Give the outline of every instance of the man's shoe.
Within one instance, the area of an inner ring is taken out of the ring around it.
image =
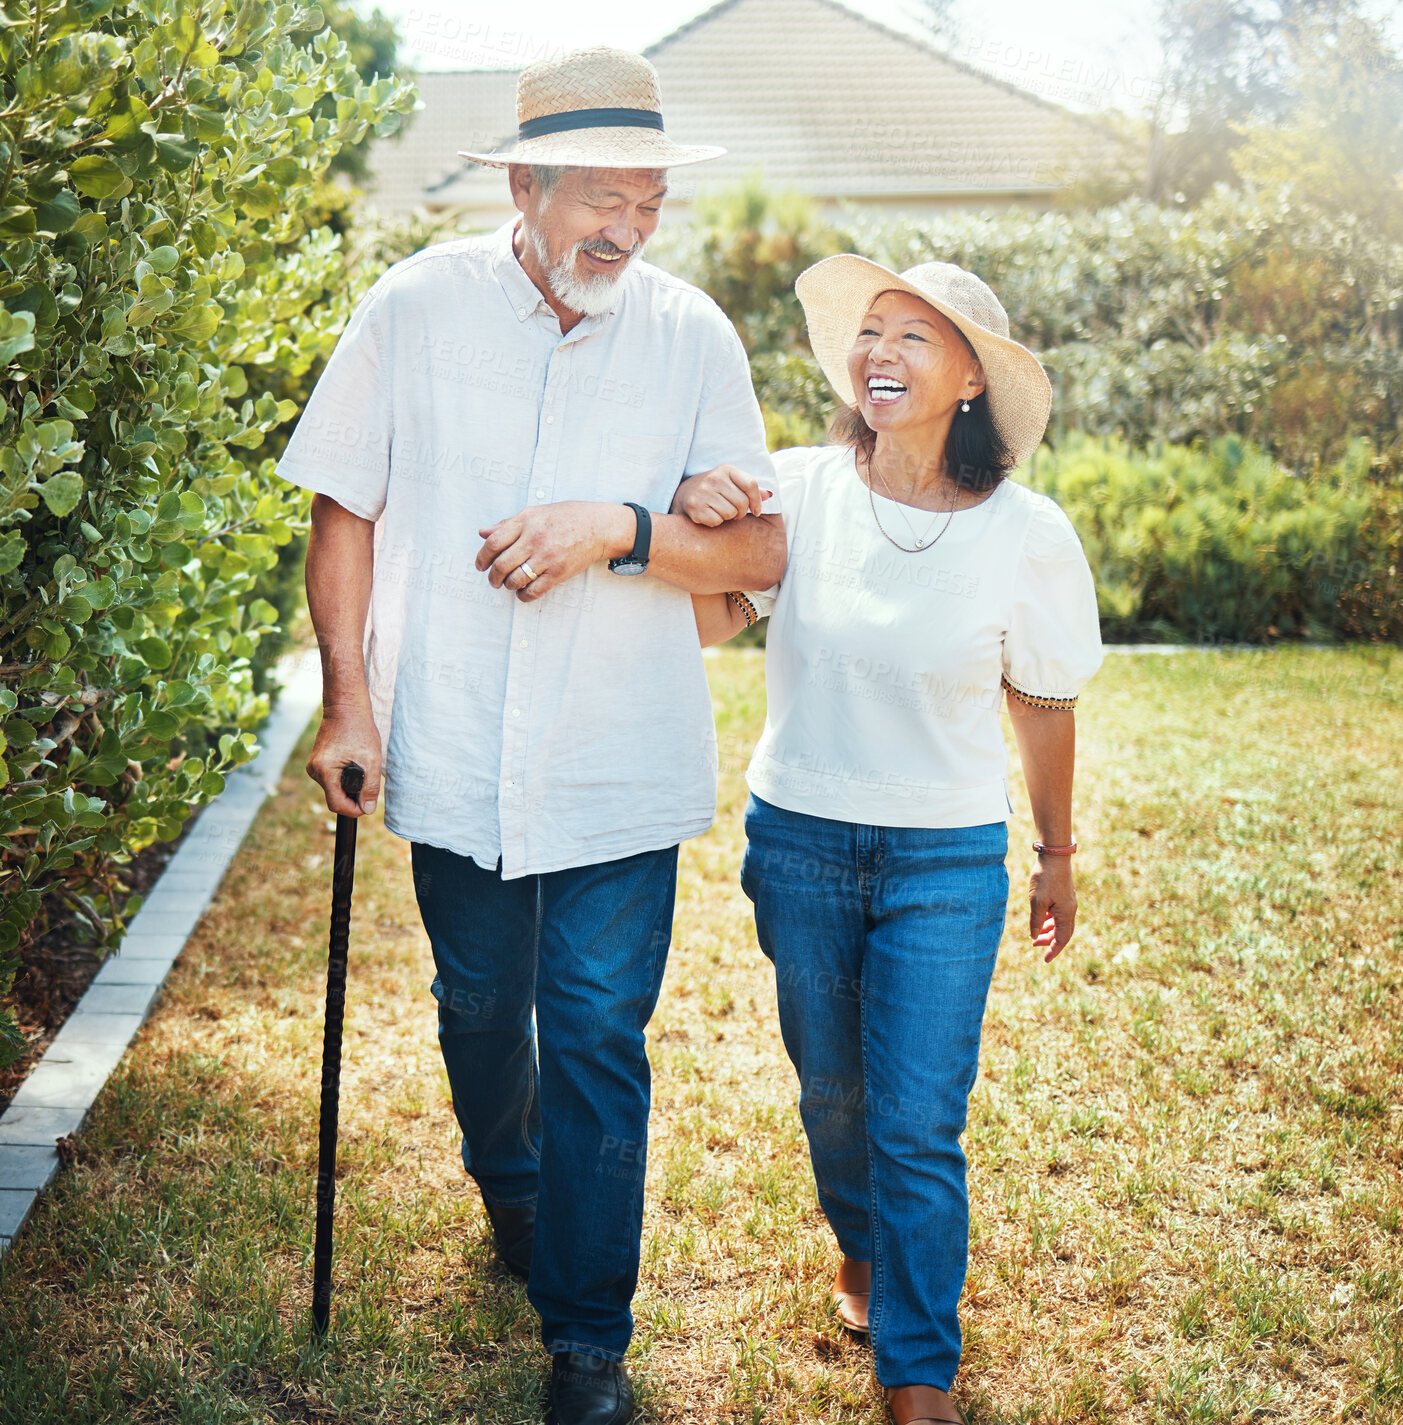
[[[568,1351],[553,1355],[546,1425],[625,1425],[633,1419],[634,1401],[628,1377],[621,1364],[578,1351]]]
[[[534,1199],[519,1204],[507,1205],[496,1205],[484,1199],[484,1205],[493,1229],[498,1257],[511,1273],[524,1281],[529,1277],[531,1266],[536,1204]]]
[[[871,1287],[871,1264],[843,1256],[831,1294],[841,1320],[848,1330],[863,1336],[869,1335],[869,1307]]]

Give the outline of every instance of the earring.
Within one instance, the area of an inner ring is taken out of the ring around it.
[[[961,410],[967,414],[970,410],[970,404],[968,400],[966,400],[962,403]]]

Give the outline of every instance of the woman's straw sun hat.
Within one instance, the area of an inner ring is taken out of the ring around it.
[[[662,169],[719,157],[727,151],[717,146],[685,146],[674,143],[663,131],[658,76],[652,64],[639,54],[607,47],[593,47],[531,65],[520,74],[517,89],[518,140],[512,148],[492,153],[458,151],[458,155],[489,166],[504,167],[511,163],[592,167]]]
[[[1032,352],[1010,338],[1007,314],[992,290],[977,276],[949,262],[927,262],[899,274],[871,260],[849,253],[822,260],[798,276],[796,290],[805,311],[811,344],[822,371],[843,401],[853,406],[856,402],[846,363],[863,318],[881,293],[891,290],[907,292],[927,302],[951,321],[969,341],[984,367],[989,415],[1017,465],[1036,451],[1048,422],[1053,394],[1047,374]]]

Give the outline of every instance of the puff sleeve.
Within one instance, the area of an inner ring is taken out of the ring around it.
[[[1009,696],[1036,707],[1073,708],[1081,690],[1099,668],[1103,658],[1094,580],[1078,537],[1065,513],[1052,500],[1041,498],[1033,514],[1014,576],[1010,614],[1003,647],[1003,687]]]
[[[383,302],[386,290],[385,274],[361,297],[311,393],[276,467],[276,474],[291,483],[328,496],[350,512],[368,520],[377,520],[384,508],[388,488],[393,427],[390,372],[383,356]]]

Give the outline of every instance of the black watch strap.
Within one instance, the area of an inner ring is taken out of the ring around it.
[[[651,544],[652,525],[650,512],[644,507],[632,502],[623,502],[635,513],[637,524],[635,541],[631,553],[621,561],[611,561],[611,565],[620,562],[636,563],[645,566],[648,562]]]

